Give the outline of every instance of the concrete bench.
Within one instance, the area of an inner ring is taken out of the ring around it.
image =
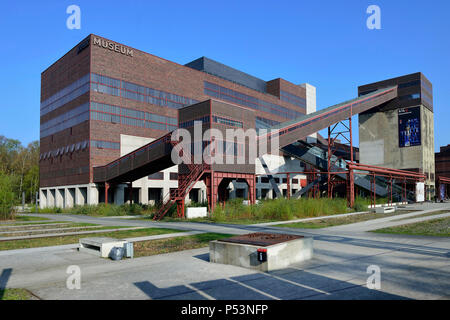
[[[127,241],[123,240],[119,240],[114,238],[102,237],[93,237],[91,238],[84,238],[79,240],[79,251],[94,254],[104,258],[108,258],[112,248],[117,247],[125,247]]]
[[[392,213],[396,211],[396,207],[394,206],[384,206],[380,207],[376,207],[375,210],[376,213]]]

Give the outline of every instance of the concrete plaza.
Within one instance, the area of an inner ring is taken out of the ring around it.
[[[175,228],[185,231],[243,234],[256,231],[289,233],[314,236],[314,259],[278,271],[264,273],[233,266],[208,263],[208,248],[198,249],[119,261],[112,261],[75,251],[75,245],[6,251],[0,251],[0,287],[26,288],[42,299],[450,299],[450,238],[392,235],[373,233],[367,231],[389,226],[413,222],[436,217],[413,218],[418,212],[403,215],[411,219],[399,221],[397,216],[323,229],[306,229],[278,228],[276,224],[250,225],[226,225],[199,223],[169,223],[138,220],[64,215],[41,215],[59,221],[89,222],[104,225],[113,225]],[[69,275],[66,271],[69,265],[78,265],[81,270],[81,289],[67,290],[66,281]],[[379,290],[367,288],[367,267],[377,265],[381,271],[381,286]],[[428,204],[411,206],[424,212],[436,210],[450,209],[450,204]]]

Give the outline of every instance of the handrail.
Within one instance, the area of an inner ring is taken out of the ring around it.
[[[397,176],[405,176],[422,179],[426,179],[426,175],[422,173],[418,173],[410,171],[402,170],[398,169],[394,169],[383,167],[376,166],[357,163],[348,163],[348,167],[352,170],[356,170],[374,172],[390,174]]]
[[[121,161],[126,160],[127,157],[131,157],[132,156],[136,153],[148,148],[153,147],[153,145],[162,141],[166,142],[170,141],[169,137],[172,133],[174,131],[172,131],[151,142],[129,153],[124,155],[105,165],[101,166],[93,167],[96,168],[109,168],[114,165],[115,165]],[[166,140],[168,141],[163,141]]]

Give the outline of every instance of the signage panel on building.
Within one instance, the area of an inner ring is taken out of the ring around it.
[[[398,117],[399,139],[399,146],[400,148],[404,147],[417,146],[421,145],[420,115],[420,107],[415,107],[411,108],[403,108],[398,110]]]
[[[423,182],[417,182],[416,185],[416,202],[424,202],[425,200],[425,186]]]

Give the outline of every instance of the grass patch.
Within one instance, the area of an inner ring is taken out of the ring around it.
[[[30,229],[31,228],[23,229],[22,228],[11,230],[4,230],[5,232],[9,232],[11,233],[0,234],[0,241],[4,237],[18,237],[22,236],[35,235],[35,236],[40,235],[60,233],[68,233],[88,231],[96,231],[112,229],[117,229],[126,228],[129,226],[104,226],[85,223],[79,223],[81,224],[67,225],[61,226],[58,228],[54,228],[53,226],[45,226],[46,228],[42,227],[42,229],[34,227]],[[90,228],[91,226],[96,228]],[[69,227],[71,229],[65,229]],[[55,231],[54,229],[59,229]],[[33,231],[38,230],[40,231]],[[16,231],[18,232],[11,232]]]
[[[391,220],[394,221],[399,221],[404,220],[417,218],[430,216],[435,215],[447,213],[450,213],[450,211],[448,210],[438,210],[440,211],[436,211],[422,214],[411,217],[408,217],[399,219]]]
[[[90,205],[76,206],[72,208],[60,208],[56,207],[50,208],[39,209],[39,213],[60,214],[71,214],[93,216],[126,216],[133,215],[137,216],[142,215],[149,215],[154,213],[157,208],[154,206],[135,204],[130,205],[128,204],[118,205],[101,203],[97,205]]]
[[[34,216],[22,216],[16,215],[15,217],[15,221],[38,221],[51,220],[49,219],[44,217]]]
[[[297,228],[314,229],[331,227],[334,226],[350,224],[360,222],[376,219],[399,215],[399,213],[381,214],[383,213],[364,213],[361,214],[343,217],[338,217],[326,219],[320,219],[302,222],[290,223],[286,224],[276,225],[276,227]]]
[[[173,252],[192,249],[200,248],[208,246],[210,241],[225,238],[233,236],[228,234],[208,233],[193,235],[163,239],[144,241],[134,243],[134,257],[141,257]]]
[[[20,226],[26,226],[35,225],[37,226],[45,224],[54,224],[65,223],[68,221],[47,221],[43,222],[33,222],[32,224],[28,222],[18,223],[0,223],[0,229],[1,227]]]
[[[312,199],[303,198],[297,199],[283,199],[261,200],[258,204],[252,205],[243,205],[243,199],[234,199],[227,201],[224,207],[218,205],[215,209],[211,217],[187,220],[191,222],[208,222],[238,224],[249,224],[278,221],[286,221],[295,219],[324,216],[359,211],[367,211],[368,200],[361,198],[356,199],[355,209],[348,208],[346,199],[337,198],[333,199],[326,198]],[[164,217],[164,221],[188,221],[183,219],[169,218]]]
[[[33,300],[37,298],[31,294],[28,290],[24,289],[18,289],[10,288],[12,289],[7,288],[9,289],[0,289],[0,300]]]
[[[102,237],[125,238],[155,235],[180,232],[180,230],[160,228],[144,228],[146,229],[127,230],[102,233],[96,233],[80,235],[73,235],[53,237],[29,239],[20,240],[0,241],[0,250],[8,250],[40,247],[61,245],[78,243],[80,238],[91,237]]]
[[[446,237],[450,236],[450,216],[445,218],[433,219],[425,221],[414,223],[380,229],[375,230],[370,232],[381,233],[399,234],[408,235],[413,235],[436,236]]]
[[[17,214],[13,220],[5,220],[0,223],[0,226],[4,225],[10,222],[16,222],[21,221],[25,222],[30,221],[47,221],[51,219],[35,216],[18,216]],[[3,223],[4,222],[6,223]]]

